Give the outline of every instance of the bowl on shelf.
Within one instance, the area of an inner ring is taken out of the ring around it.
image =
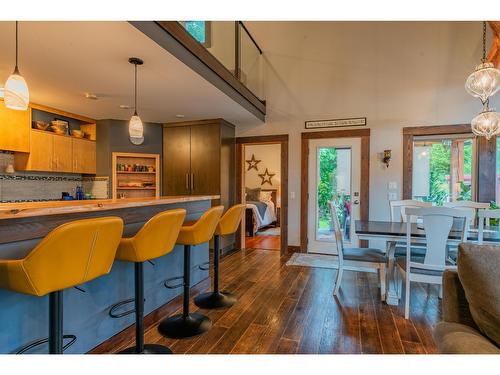
[[[42,130],[47,130],[50,124],[44,121],[43,121],[38,120],[34,122],[35,128],[35,129]]]
[[[76,129],[71,131],[71,135],[76,138],[83,138],[84,136],[84,132],[80,130],[76,130]]]
[[[60,135],[67,134],[68,124],[68,123],[63,121],[57,120],[53,120],[52,122],[51,120],[51,125],[50,129],[55,133]]]
[[[92,140],[91,137],[92,139],[92,134],[87,132],[83,132],[83,135],[85,139]]]

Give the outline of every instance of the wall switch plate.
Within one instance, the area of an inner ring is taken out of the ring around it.
[[[295,199],[295,192],[291,191],[293,192],[290,192],[290,197],[291,199]]]
[[[389,182],[388,185],[388,189],[391,190],[396,190],[397,188],[397,182],[391,181],[393,182]]]
[[[389,192],[388,195],[388,200],[391,201],[397,200],[397,193],[393,192]]]

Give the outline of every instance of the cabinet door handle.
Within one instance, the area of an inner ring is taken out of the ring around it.
[[[191,192],[195,191],[194,190],[194,175],[195,174],[191,173]]]
[[[189,190],[189,173],[186,173],[185,178],[186,176],[186,190]]]

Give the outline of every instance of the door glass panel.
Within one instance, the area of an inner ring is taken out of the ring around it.
[[[444,137],[414,141],[412,191],[413,199],[431,202],[437,205],[441,205],[446,202],[450,202],[463,200],[472,201],[473,191],[474,142],[473,138]]]
[[[318,166],[317,173],[318,177],[317,202],[316,240],[325,241],[334,241],[333,229],[328,202],[333,201],[336,207],[339,223],[342,229],[345,242],[350,240],[351,219],[350,215],[351,207],[351,148],[319,147],[317,153]]]

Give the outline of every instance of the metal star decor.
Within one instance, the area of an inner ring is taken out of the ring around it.
[[[247,171],[252,170],[250,169],[255,169],[257,172],[258,170],[257,164],[261,162],[261,160],[257,160],[256,161],[254,153],[252,156],[250,160],[246,160],[246,163],[248,163],[248,167]]]
[[[274,175],[275,177],[275,174],[273,174],[269,173],[267,168],[266,168],[264,173],[262,174],[258,174],[258,175],[262,180],[262,181],[261,185],[265,185],[263,184],[268,183],[272,186],[272,182],[271,180]]]

